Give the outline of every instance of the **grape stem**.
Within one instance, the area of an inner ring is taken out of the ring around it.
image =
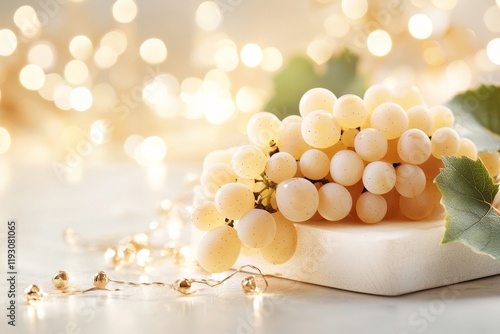
[[[234,220],[226,218],[225,217],[225,221],[228,226],[233,227],[234,227]]]
[[[261,182],[265,185],[260,191],[254,192],[255,200],[256,198],[255,208],[265,210],[271,213],[277,212],[272,206],[271,202],[272,196],[275,192],[278,184],[272,181],[268,178],[264,171],[261,175],[262,179],[257,181]],[[264,197],[263,193],[267,191],[268,192]]]
[[[269,144],[269,145],[271,149],[271,151],[269,151],[269,157],[270,157],[274,154],[279,152],[279,149],[275,141],[273,140],[271,140]]]
[[[323,185],[329,183],[330,181],[325,178],[320,179],[316,180],[311,179],[306,177],[303,178],[309,181],[314,184],[315,183],[321,183]]]
[[[275,189],[273,188],[269,188],[269,192],[266,196],[262,197],[259,198],[256,205],[256,208],[263,209],[271,213],[273,213],[277,211],[272,207],[271,200],[272,196],[275,191]],[[266,201],[266,203],[264,206],[263,202]]]

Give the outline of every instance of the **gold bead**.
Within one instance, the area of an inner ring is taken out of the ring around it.
[[[177,280],[174,285],[174,289],[184,294],[190,294],[190,290],[192,286],[191,281],[190,279],[184,278],[185,279]]]
[[[265,292],[268,286],[267,280],[261,275],[252,275],[245,278],[241,281],[241,285],[243,290],[245,294],[259,294]]]
[[[96,288],[101,289],[105,289],[105,288],[109,281],[109,279],[107,275],[104,271],[99,271],[93,278],[93,283]]]
[[[69,285],[69,278],[68,274],[64,271],[58,271],[58,272],[54,274],[52,278],[52,282],[56,289],[62,290],[66,289]]]
[[[44,296],[44,294],[43,289],[34,284],[32,284],[25,289],[24,294],[25,299],[28,304],[32,304],[43,300]]]

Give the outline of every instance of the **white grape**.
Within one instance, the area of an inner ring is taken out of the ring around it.
[[[494,151],[488,152],[487,151],[479,153],[479,157],[482,162],[486,168],[488,172],[491,177],[494,177],[500,174],[500,154],[498,151]]]
[[[375,128],[379,130],[384,134],[387,139],[394,139],[400,137],[408,128],[409,121],[407,115],[405,111],[402,107],[395,103],[391,102],[383,103],[377,107],[373,111],[371,115],[370,120],[371,127]]]
[[[229,219],[238,220],[247,212],[254,208],[255,201],[255,197],[251,189],[244,185],[239,183],[229,183],[222,186],[217,192],[215,196],[214,203],[217,210],[220,214]]]
[[[280,142],[279,148],[281,152],[287,152],[291,154],[296,160],[300,159],[301,155],[307,150],[313,147],[306,143],[302,136],[301,130],[301,126],[302,122],[293,122],[286,125],[282,132],[279,142]]]
[[[267,162],[265,169],[265,173],[272,182],[278,183],[293,177],[296,173],[297,169],[297,165],[296,161],[293,156],[289,153],[285,152],[277,152],[271,156]]]
[[[367,120],[368,114],[366,103],[359,97],[355,95],[351,94],[345,94],[337,99],[333,107],[333,115],[343,129],[354,128],[360,127]]]
[[[443,156],[451,156],[455,155],[458,151],[460,147],[460,138],[458,134],[454,129],[447,127],[443,127],[436,130],[431,137],[432,155],[440,159]]]
[[[251,179],[241,177],[237,177],[237,183],[240,183],[245,185],[253,191],[257,188],[258,188],[256,180],[260,180],[261,178],[262,177],[256,178],[249,178]]]
[[[322,179],[327,176],[330,168],[330,160],[324,152],[317,149],[311,149],[303,153],[300,159],[299,164],[300,170],[303,176],[312,180],[318,180]]]
[[[366,223],[373,224],[381,221],[385,216],[387,212],[387,203],[384,197],[380,195],[375,194],[368,192],[363,192],[356,202],[356,212],[360,220]]]
[[[440,193],[439,191],[433,182],[427,182],[425,189],[418,195],[414,197],[407,197],[401,196],[399,200],[399,206],[401,211],[404,216],[410,219],[415,220],[421,220],[430,215],[439,204],[440,198]]]
[[[362,177],[364,168],[364,164],[362,160],[359,155],[355,152],[350,150],[342,150],[334,154],[331,160],[330,165],[330,172],[331,176],[335,182],[344,186],[349,186],[353,185],[359,181]]]
[[[258,147],[254,145],[243,145],[238,148],[233,154],[231,160],[231,166],[235,174],[241,177],[246,178],[255,178],[259,177],[264,170],[268,159],[264,152]]]
[[[285,126],[290,123],[296,122],[301,123],[302,121],[302,117],[299,115],[289,115],[282,120],[282,124]]]
[[[456,154],[457,158],[458,157],[466,156],[473,160],[477,160],[478,158],[478,151],[476,146],[474,142],[468,138],[462,138],[464,137],[460,138],[460,144],[459,149]]]
[[[231,168],[227,164],[223,163],[213,163],[203,170],[202,174],[200,178],[200,182],[203,194],[209,199],[213,199],[216,193],[221,186],[228,183],[234,182],[238,179],[236,175]]]
[[[352,198],[350,193],[344,186],[334,183],[327,183],[320,187],[318,191],[319,197],[318,213],[324,218],[330,221],[338,221],[346,217],[350,213],[352,206]]]
[[[380,160],[386,155],[388,147],[388,142],[383,133],[379,130],[372,128],[367,128],[360,131],[354,140],[354,148],[356,152],[362,159],[369,162],[374,161]]]
[[[235,263],[241,251],[241,243],[235,229],[227,225],[221,225],[207,232],[203,238],[199,242],[197,246],[197,259],[201,267],[212,273],[217,273],[229,270]]]
[[[375,84],[369,87],[368,87],[364,94],[363,99],[365,101],[369,115],[377,107],[381,104],[387,102],[391,102],[393,99],[393,95],[390,89],[383,85],[379,84]]]
[[[433,117],[430,111],[426,107],[419,105],[407,109],[407,113],[409,121],[408,129],[412,129],[415,128],[423,131],[429,136],[431,136],[433,131]]]
[[[406,197],[414,197],[418,195],[425,189],[426,183],[426,176],[422,169],[418,166],[409,164],[402,164],[396,168],[396,182],[395,187],[399,194]]]
[[[221,163],[225,164],[229,166],[230,165],[231,157],[232,154],[226,150],[220,150],[220,149],[211,152],[207,154],[203,161],[203,170],[207,169],[210,165],[212,165],[216,163]]]
[[[332,146],[340,140],[341,128],[339,124],[335,119],[330,112],[319,110],[311,112],[304,117],[301,126],[301,134],[306,143],[316,148],[324,148]]]
[[[217,210],[213,202],[205,202],[197,205],[194,209],[191,214],[191,220],[194,226],[201,230],[207,231],[212,229],[225,223],[225,217],[220,214]]]
[[[276,235],[272,242],[267,246],[259,250],[261,257],[266,261],[272,264],[281,264],[289,260],[293,255],[297,247],[297,231],[294,223],[284,217],[281,212],[272,213],[276,226]]]
[[[264,147],[268,146],[272,143],[278,144],[279,138],[284,127],[284,126],[280,120],[277,116],[269,112],[259,112],[251,116],[247,123],[247,127],[246,128],[248,137],[252,143],[258,146]]]
[[[411,86],[407,87],[403,86],[393,90],[394,102],[400,105],[404,109],[406,110],[413,106],[424,105],[424,100],[422,95],[419,89],[415,86]]]
[[[280,212],[289,220],[296,222],[302,222],[308,220],[316,213],[319,202],[318,192],[315,186],[308,180],[301,178],[291,178],[280,183],[277,188],[276,193],[277,204]]]
[[[267,246],[274,240],[276,233],[276,223],[271,213],[262,209],[252,209],[242,216],[235,226],[239,238],[244,245],[251,248],[262,248]]]
[[[432,116],[433,120],[433,128],[432,133],[438,129],[444,127],[453,128],[455,119],[452,111],[447,107],[443,105],[435,105],[437,106],[432,106],[429,110]]]
[[[375,161],[369,163],[364,169],[362,178],[364,186],[368,191],[374,194],[384,194],[388,192],[393,189],[396,183],[396,175],[394,167],[390,164],[386,162],[380,161]]]
[[[419,129],[414,128],[406,131],[403,134],[399,139],[397,146],[397,150],[400,157],[403,161],[412,164],[421,164],[428,160],[431,155],[432,149],[431,141],[425,132]]]
[[[342,134],[341,137],[341,141],[346,147],[350,147],[350,148],[354,147],[354,142],[357,135],[360,134],[358,133],[361,131],[356,128],[351,128],[349,129],[345,129]]]
[[[299,111],[301,116],[304,117],[311,112],[317,110],[323,110],[331,112],[334,104],[337,99],[334,93],[324,88],[312,88],[303,94],[300,100],[299,105]]]

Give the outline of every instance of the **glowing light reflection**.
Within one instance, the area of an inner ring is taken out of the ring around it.
[[[84,87],[78,87],[74,89],[73,89],[70,94],[69,100],[71,107],[77,111],[84,112],[82,111],[87,111],[92,105],[93,99],[91,91],[88,88]]]
[[[279,49],[278,49],[274,47],[267,47],[263,49],[263,57],[262,61],[261,66],[265,71],[272,72],[276,71],[280,69],[283,63],[283,58],[282,54]]]
[[[71,54],[75,59],[84,60],[88,58],[92,55],[93,51],[93,46],[92,42],[88,36],[82,35],[77,35],[71,39],[69,46],[69,50]]]
[[[341,6],[344,13],[347,17],[354,20],[362,18],[367,12],[368,10],[368,1],[366,0],[342,0]]]
[[[196,11],[195,16],[196,24],[202,29],[208,31],[212,31],[218,28],[221,22],[222,18],[222,14],[219,7],[217,3],[212,1],[205,1],[199,5]]]
[[[140,49],[140,55],[143,60],[148,63],[153,64],[157,64],[162,62],[166,59],[167,55],[167,49],[163,41],[157,38],[151,38],[146,40],[141,44]]]
[[[47,70],[53,67],[55,60],[55,53],[54,48],[52,44],[48,42],[41,42],[32,46],[28,52],[28,62],[40,66],[43,70]]]
[[[500,65],[500,38],[495,38],[488,43],[487,46],[486,50],[488,57],[492,63],[497,64],[495,65]]]
[[[9,149],[11,145],[11,138],[10,134],[6,128],[0,127],[0,154],[2,154],[6,153]]]
[[[59,74],[55,73],[50,73],[45,76],[45,80],[44,84],[38,91],[39,93],[42,97],[43,98],[48,101],[53,101],[55,98],[55,94],[57,87],[64,85],[64,80]]]
[[[13,20],[16,25],[24,36],[30,38],[34,37],[40,32],[41,24],[39,20],[35,10],[31,6],[27,6],[22,6],[18,8],[14,14]]]
[[[1,29],[0,32],[0,56],[9,56],[14,53],[17,47],[17,38],[15,34],[12,30],[6,29]]]
[[[369,34],[367,41],[367,47],[370,53],[376,56],[381,57],[385,56],[391,51],[392,47],[392,40],[390,35],[386,31],[382,30],[375,30]]]
[[[244,46],[241,50],[241,55],[240,53],[242,63],[246,66],[249,67],[254,67],[258,66],[261,62],[263,58],[263,55],[262,50],[259,45],[258,45],[254,43],[249,43]]]
[[[414,14],[410,19],[408,23],[408,28],[410,33],[414,38],[419,39],[426,39],[430,37],[433,31],[433,27],[432,22],[429,17],[423,14]]]
[[[159,137],[155,136],[151,136],[144,139],[140,146],[140,149],[142,156],[146,162],[152,164],[157,163],[161,161],[165,158],[167,151],[167,147],[164,141]]]
[[[29,64],[22,68],[19,74],[19,79],[23,87],[29,90],[36,90],[40,89],[43,85],[45,81],[45,74],[43,70],[40,66],[33,64]]]
[[[112,7],[112,11],[113,17],[117,22],[124,23],[128,23],[132,22],[135,18],[137,14],[138,9],[136,3],[132,0],[117,0]]]
[[[329,60],[332,55],[333,51],[332,45],[328,41],[321,39],[317,40],[313,40],[308,46],[306,52],[309,57],[319,65],[324,63]]]

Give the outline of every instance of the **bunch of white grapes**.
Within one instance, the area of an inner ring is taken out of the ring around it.
[[[296,250],[297,234],[294,223],[314,220],[363,222],[370,224],[393,218],[420,220],[431,214],[440,203],[441,195],[433,181],[442,166],[441,156],[467,156],[472,159],[481,158],[492,176],[500,174],[500,160],[497,152],[478,153],[475,144],[467,138],[461,138],[454,128],[454,114],[444,105],[426,106],[419,91],[413,87],[397,93],[380,84],[369,87],[363,98],[348,93],[338,98],[330,91],[323,88],[313,88],[302,96],[299,107],[300,115],[289,116],[281,120],[270,112],[261,112],[253,115],[247,123],[248,144],[224,150],[217,150],[208,154],[204,160],[199,192],[203,200],[198,201],[191,218],[196,227],[207,232],[197,246],[198,261],[202,267],[211,272],[221,272],[231,268],[241,253],[248,254],[259,253],[263,259],[273,264],[281,264],[290,259]]]

